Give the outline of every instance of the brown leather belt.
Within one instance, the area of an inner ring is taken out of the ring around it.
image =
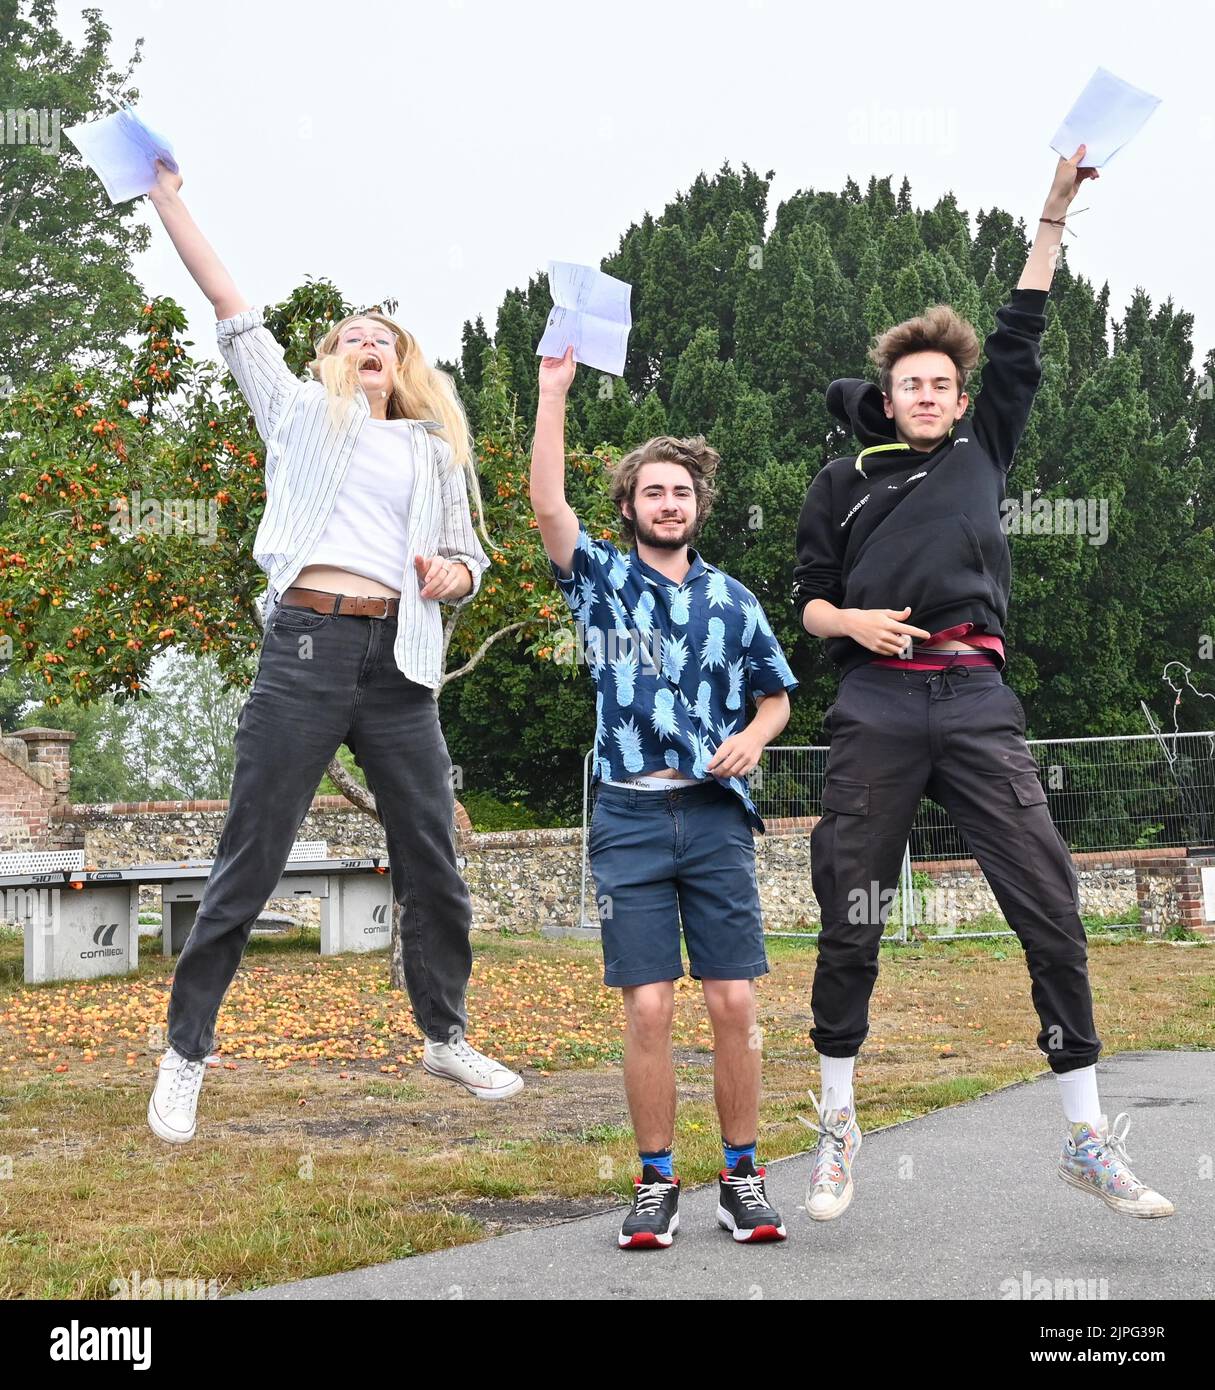
[[[330,592],[300,587],[291,587],[280,596],[279,603],[309,608],[319,613],[378,618],[396,617],[399,607],[399,598],[384,596],[340,596]]]

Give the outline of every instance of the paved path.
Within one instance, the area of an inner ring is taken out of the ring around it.
[[[233,1297],[270,1299],[603,1298],[701,1297],[997,1299],[1045,1292],[1034,1280],[1050,1280],[1054,1295],[1123,1299],[1213,1298],[1215,1284],[1215,1052],[1123,1053],[1099,1063],[1102,1102],[1110,1118],[1123,1109],[1132,1116],[1126,1145],[1137,1175],[1169,1196],[1178,1209],[1171,1219],[1140,1220],[1124,1217],[1061,1182],[1052,1171],[1064,1134],[1056,1081],[1050,1075],[865,1136],[856,1169],[857,1191],[849,1211],[832,1223],[811,1223],[801,1208],[810,1167],[808,1154],[769,1163],[768,1192],[785,1217],[789,1240],[756,1247],[738,1246],[715,1222],[716,1184],[684,1191],[680,1200],[681,1225],[670,1250],[620,1252],[614,1241],[623,1209],[342,1274],[304,1280]]]

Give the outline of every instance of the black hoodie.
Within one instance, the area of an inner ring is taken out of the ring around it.
[[[861,379],[835,380],[825,398],[832,415],[851,426],[863,452],[832,460],[812,480],[799,519],[793,602],[800,618],[806,604],[820,597],[841,608],[911,610],[905,622],[933,633],[968,622],[985,633],[1003,637],[1011,580],[1011,558],[1000,509],[1008,473],[1041,377],[1040,342],[1044,330],[1047,291],[1018,289],[997,313],[997,326],[985,341],[986,360],[975,410],[955,423],[948,437],[930,454],[899,443],[892,420],[885,417],[881,388]],[[827,638],[827,652],[843,674],[878,655],[850,638]]]

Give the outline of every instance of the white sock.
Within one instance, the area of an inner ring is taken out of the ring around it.
[[[853,1106],[853,1074],[855,1057],[842,1058],[820,1055],[824,1110],[834,1110]]]
[[[1084,1122],[1096,1129],[1100,1126],[1101,1112],[1096,1075],[1096,1065],[1091,1065],[1057,1074],[1062,1103],[1066,1118],[1069,1124]]]

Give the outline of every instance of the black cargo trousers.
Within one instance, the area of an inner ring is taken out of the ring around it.
[[[868,1032],[868,1004],[877,977],[880,939],[896,891],[910,829],[922,794],[938,802],[962,833],[1024,949],[1031,980],[1031,998],[1042,1026],[1036,1041],[1056,1074],[1094,1064],[1102,1046],[1094,1028],[1085,933],[1080,918],[1076,876],[1068,847],[1052,821],[1034,757],[1026,745],[1024,709],[995,666],[952,666],[930,672],[866,665],[847,671],[823,723],[831,741],[822,798],[823,814],[811,834],[812,882],[823,920],[812,994],[812,1039],[820,1056],[855,1057]]]

